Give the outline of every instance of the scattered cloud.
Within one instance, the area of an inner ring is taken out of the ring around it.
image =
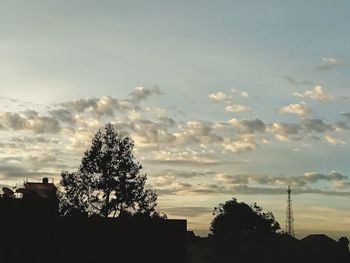
[[[24,166],[20,164],[16,165],[0,165],[0,177],[2,180],[11,181],[16,181],[21,180],[27,178],[41,178],[47,176],[55,176],[56,174],[48,172],[44,172],[36,169],[34,170]]]
[[[350,112],[342,112],[338,114],[342,116],[344,117],[348,120],[350,121]]]
[[[250,94],[249,96],[248,92],[244,91],[240,92],[239,94],[241,97],[250,98]]]
[[[345,144],[345,141],[344,141],[340,139],[335,138],[329,135],[324,135],[325,140],[330,144],[333,145],[340,145]]]
[[[344,175],[340,173],[335,171],[331,171],[331,172],[327,174],[323,174],[312,172],[308,172],[304,174],[305,179],[309,182],[315,182],[320,180],[333,181],[337,181],[346,179],[348,178]]]
[[[238,186],[233,186],[231,189],[231,193],[235,194],[248,195],[285,195],[286,193],[286,188],[280,188],[282,187],[277,188],[259,187],[255,187],[244,185],[236,185]],[[350,192],[325,190],[316,188],[307,188],[303,189],[297,189],[293,190],[293,194],[295,195],[304,194],[315,194],[329,196],[339,196],[348,197],[350,196]]]
[[[162,195],[203,195],[207,196],[212,195],[277,195],[285,195],[287,190],[287,186],[291,184],[292,188],[293,194],[314,194],[330,196],[339,196],[350,197],[350,191],[340,191],[330,190],[314,187],[311,186],[319,181],[331,182],[338,189],[344,189],[349,187],[349,182],[346,177],[334,171],[326,175],[314,173],[307,173],[303,176],[297,177],[286,177],[278,176],[278,177],[259,175],[230,175],[218,174],[213,178],[216,183],[206,184],[202,184],[200,183],[195,185],[189,184],[179,184],[173,187],[164,188],[156,191]]]
[[[301,81],[297,80],[294,78],[287,76],[282,77],[285,79],[286,79],[288,83],[295,85],[313,85],[313,82],[307,80],[303,80]]]
[[[149,98],[150,97],[154,95],[159,95],[163,94],[159,87],[157,86],[154,87],[150,89],[142,86],[134,88],[134,91],[129,94],[131,96],[132,100],[138,103]]]
[[[142,161],[146,163],[152,164],[175,165],[182,165],[199,166],[203,165],[208,166],[214,165],[218,165],[221,163],[211,154],[198,152],[191,150],[174,152],[166,151],[157,151],[152,157],[148,158],[144,158]]]
[[[285,141],[295,140],[300,138],[299,133],[301,130],[302,129],[300,125],[299,124],[291,123],[272,123],[268,130],[276,135],[275,136],[275,137],[277,140],[287,142]]]
[[[236,175],[218,174],[215,176],[215,180],[226,184],[233,185],[246,185],[250,184],[268,186],[279,186],[283,185],[285,186],[290,185],[296,187],[303,187],[315,182],[322,181],[347,181],[348,177],[336,171],[332,171],[327,174],[323,174],[312,172],[307,172],[301,176],[295,176],[291,177],[283,176],[258,175],[240,174]]]
[[[50,116],[44,116],[35,111],[27,111],[19,113],[6,112],[0,113],[0,127],[5,130],[11,130],[18,131],[25,130],[30,131],[36,134],[49,133],[57,133],[61,128],[58,120]]]
[[[248,184],[249,180],[250,177],[247,175],[232,175],[222,174],[218,174],[215,176],[215,180],[221,182],[222,182],[226,184],[235,185],[239,185],[244,184],[244,185]]]
[[[160,210],[165,212],[166,214],[174,216],[185,217],[185,218],[190,217],[197,217],[203,215],[211,215],[212,211],[213,210],[209,207],[161,207]]]
[[[320,86],[316,86],[311,90],[307,90],[303,93],[298,93],[296,92],[292,94],[295,96],[296,96],[304,98],[309,98],[320,101],[329,101],[334,99],[334,96],[327,94],[324,92],[322,87]]]
[[[217,102],[225,102],[231,99],[231,97],[223,92],[219,91],[219,92],[209,94],[208,96],[212,101]]]
[[[322,59],[322,63],[321,65],[316,67],[317,70],[329,70],[333,68],[343,64],[343,62],[338,59],[337,59],[333,57],[323,57]]]
[[[311,113],[311,109],[304,103],[302,102],[298,104],[290,104],[287,106],[283,107],[279,109],[279,113],[289,113],[298,115],[299,117],[303,117]]]
[[[300,125],[292,123],[272,123],[270,130],[276,133],[286,135],[294,134],[298,134],[301,128]]]
[[[259,119],[248,120],[244,119],[240,120],[233,118],[227,122],[227,123],[232,125],[238,129],[240,133],[247,133],[249,134],[259,132],[265,132],[266,128],[264,122]]]
[[[305,117],[311,111],[305,103],[291,104],[281,109],[280,113],[294,113],[303,118],[296,123],[276,122],[266,123],[259,119],[245,119],[233,118],[228,120],[212,121],[194,120],[178,121],[163,108],[147,106],[143,107],[139,104],[151,96],[162,94],[157,88],[152,89],[136,88],[130,95],[130,99],[121,99],[105,96],[98,98],[86,98],[53,105],[45,111],[30,110],[15,112],[10,111],[0,112],[0,128],[2,133],[11,135],[0,140],[0,156],[2,163],[0,174],[3,180],[11,178],[50,176],[59,176],[60,170],[76,166],[83,152],[89,145],[92,135],[109,120],[124,135],[130,135],[135,141],[135,149],[142,163],[150,167],[155,164],[160,172],[150,174],[149,178],[151,183],[161,194],[192,195],[230,194],[236,192],[245,194],[256,193],[276,194],[286,190],[280,186],[291,185],[303,189],[303,193],[310,192],[325,194],[339,194],[319,189],[309,189],[308,186],[320,181],[330,182],[338,189],[346,189],[348,177],[334,173],[327,174],[307,173],[302,176],[291,177],[258,175],[231,175],[214,172],[228,165],[239,165],[247,162],[239,154],[260,150],[260,144],[269,144],[272,135],[279,141],[304,142],[321,138],[328,144],[339,145],[345,143],[334,133],[349,130],[348,123],[344,121],[328,123],[322,119]],[[219,92],[211,94],[211,100],[227,102],[231,97]],[[312,95],[306,91],[302,96],[325,101],[328,94],[317,92]],[[240,111],[238,104],[226,105],[234,111]],[[350,114],[343,112],[341,116],[350,119]],[[249,97],[248,93],[240,92],[240,96]]]
[[[235,153],[240,153],[253,151],[257,149],[257,145],[256,138],[254,134],[244,134],[235,139],[231,139],[225,138],[223,145],[225,149]]]
[[[232,105],[227,105],[225,108],[226,111],[231,112],[247,112],[251,110],[249,107],[242,105],[234,104],[230,104]]]
[[[324,122],[322,119],[305,119],[302,121],[302,125],[304,129],[307,133],[310,133],[315,132],[320,133],[333,130],[333,126]]]
[[[349,125],[346,122],[342,121],[337,121],[334,125],[334,129],[337,131],[341,131],[348,130],[350,129]]]
[[[65,111],[67,116],[71,111],[71,114],[89,114],[99,119],[102,117],[112,117],[117,112],[126,112],[132,110],[138,110],[139,106],[133,102],[127,99],[120,100],[116,98],[114,98],[107,96],[103,96],[99,98],[85,98],[72,101],[65,102],[56,106],[62,108],[58,110]],[[53,109],[51,113],[58,114]],[[62,115],[62,111],[60,114]]]
[[[189,179],[187,178],[201,177],[205,177],[210,176],[217,173],[213,172],[215,171],[207,170],[199,170],[195,169],[189,170],[169,169],[164,169],[166,170],[161,170],[161,171],[154,174],[154,172],[150,173],[150,176],[157,176],[155,177],[164,176],[168,176],[174,178],[184,178]]]

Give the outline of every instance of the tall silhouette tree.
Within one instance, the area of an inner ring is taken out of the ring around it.
[[[105,217],[118,217],[128,215],[140,215],[154,216],[158,215],[155,210],[157,198],[156,194],[153,190],[145,189],[146,175],[141,175],[140,172],[142,165],[136,161],[133,154],[134,142],[129,136],[123,137],[113,128],[112,124],[107,124],[103,131],[98,130],[93,139],[91,147],[85,153],[81,161],[80,168],[75,172],[64,171],[61,175],[61,183],[63,190],[60,195],[60,213],[63,215],[97,215]]]
[[[237,239],[248,238],[254,236],[263,236],[276,233],[276,231],[280,229],[279,223],[275,219],[271,212],[263,212],[262,208],[255,203],[251,206],[250,206],[243,202],[239,202],[234,198],[223,203],[215,207],[213,213],[215,217],[212,222],[210,229],[214,237],[221,237]]]

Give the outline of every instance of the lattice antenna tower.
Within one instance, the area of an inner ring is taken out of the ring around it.
[[[287,201],[286,221],[286,233],[291,236],[293,237],[295,236],[294,231],[294,225],[293,227],[294,220],[292,207],[291,192],[292,192],[290,186],[289,184],[287,192],[288,196]]]

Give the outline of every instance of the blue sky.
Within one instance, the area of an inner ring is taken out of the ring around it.
[[[334,235],[349,234],[350,220],[348,164],[350,135],[349,82],[349,1],[52,1],[2,1],[0,13],[0,161],[0,177],[2,184],[11,184],[32,176],[50,175],[58,179],[62,169],[74,170],[95,131],[107,122],[111,122],[124,133],[132,136],[136,143],[136,153],[149,177],[149,185],[159,191],[159,207],[168,213],[170,217],[188,218],[190,228],[202,234],[208,230],[213,206],[234,196],[245,202],[255,201],[274,213],[283,227],[286,201],[285,189],[290,183],[295,191],[296,233],[301,236],[306,233],[325,232]],[[332,218],[341,218],[337,224]]]

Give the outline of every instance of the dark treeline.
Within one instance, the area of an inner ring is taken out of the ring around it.
[[[275,219],[271,212],[263,212],[262,208],[255,204],[250,206],[233,198],[213,209],[215,217],[211,224],[211,232],[208,237],[204,238],[197,237],[193,235],[188,235],[188,257],[189,263],[226,262],[249,263],[257,262],[266,263],[277,263],[281,262],[292,263],[299,262],[304,263],[316,262],[320,263],[333,262],[350,262],[350,255],[348,246],[349,240],[345,237],[341,237],[338,242],[323,234],[311,235],[299,240],[281,231],[279,223]]]

